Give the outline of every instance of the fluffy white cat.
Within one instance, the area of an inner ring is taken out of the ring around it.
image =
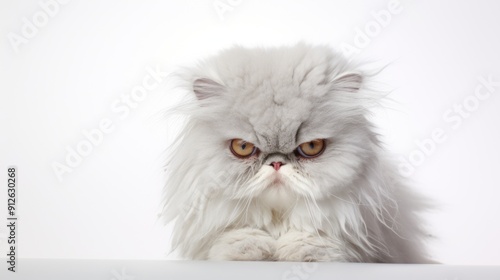
[[[166,222],[175,221],[172,244],[184,258],[218,260],[318,261],[420,263],[429,262],[423,244],[425,236],[418,214],[427,207],[426,201],[406,187],[393,163],[385,156],[369,118],[370,109],[379,99],[369,92],[368,77],[339,54],[324,46],[311,46],[301,43],[291,47],[249,49],[241,47],[234,47],[202,62],[182,75],[186,89],[192,96],[192,103],[183,110],[188,119],[168,161],[163,214]]]

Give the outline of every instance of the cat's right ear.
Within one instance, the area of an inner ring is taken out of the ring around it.
[[[224,90],[224,86],[210,79],[206,78],[197,78],[193,83],[193,90],[198,100],[203,100],[216,96],[220,95]]]
[[[333,81],[333,85],[334,89],[341,90],[347,92],[355,92],[359,91],[362,86],[363,82],[363,76],[359,73],[353,73],[350,72],[342,74]]]

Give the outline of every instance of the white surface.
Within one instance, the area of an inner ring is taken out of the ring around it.
[[[16,165],[19,169],[19,257],[35,258],[162,259],[168,248],[169,232],[156,221],[162,178],[163,151],[174,129],[167,130],[158,113],[176,100],[166,83],[152,91],[126,116],[112,110],[110,106],[126,95],[148,75],[147,69],[159,67],[165,71],[235,43],[266,46],[304,40],[311,43],[326,43],[338,47],[345,43],[354,44],[356,28],[365,28],[373,19],[373,13],[387,8],[389,1],[241,1],[220,20],[211,0],[185,1],[72,1],[59,7],[59,11],[15,52],[7,37],[10,32],[21,34],[24,17],[30,19],[42,10],[38,0],[28,1],[1,1],[0,6],[1,41],[0,46],[0,130],[0,182],[6,182],[6,165]],[[416,169],[411,178],[415,186],[442,205],[441,211],[428,215],[429,229],[438,239],[429,245],[436,260],[449,264],[481,264],[500,265],[499,175],[500,159],[500,87],[455,129],[441,115],[473,93],[480,77],[489,75],[500,81],[500,32],[499,1],[401,1],[403,8],[355,58],[391,64],[378,78],[394,89],[386,106],[377,116],[385,141],[392,152],[406,157],[416,149],[415,141],[429,137],[434,129],[442,128],[447,137]],[[78,166],[58,180],[51,166],[55,162],[64,163],[68,146],[73,148],[85,139],[81,131],[94,129],[107,117],[115,126]],[[0,226],[0,257],[5,255],[6,227]],[[6,191],[0,191],[0,209],[6,209]]]
[[[20,262],[19,272],[13,273],[0,270],[1,279],[14,280],[48,279],[53,280],[61,279],[124,280],[183,279],[226,279],[235,280],[255,279],[264,280],[268,279],[277,280],[332,279],[355,280],[377,279],[384,280],[398,279],[413,280],[478,280],[498,280],[500,276],[500,267],[482,266],[419,265],[383,264],[310,263],[262,262],[200,262],[178,261],[142,260],[47,260],[27,259]]]

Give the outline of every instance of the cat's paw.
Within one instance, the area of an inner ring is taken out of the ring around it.
[[[208,259],[213,260],[225,260],[248,261],[273,260],[276,246],[276,240],[267,233],[258,229],[245,228],[241,229],[236,229],[223,233],[214,243],[209,252]]]
[[[278,261],[316,262],[343,262],[347,261],[344,254],[338,249],[338,245],[326,238],[322,238],[308,233],[296,231],[292,231],[285,234],[278,239],[276,248],[275,257]]]

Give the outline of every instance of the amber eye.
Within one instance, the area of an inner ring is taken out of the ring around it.
[[[257,148],[251,143],[245,141],[241,139],[233,139],[232,141],[231,139],[230,149],[233,154],[238,157],[242,158],[246,158],[251,156],[255,154],[257,150]]]
[[[295,153],[302,157],[307,158],[311,158],[319,156],[324,150],[326,145],[325,144],[325,140],[323,139],[317,139],[312,141],[303,143],[298,146]]]

